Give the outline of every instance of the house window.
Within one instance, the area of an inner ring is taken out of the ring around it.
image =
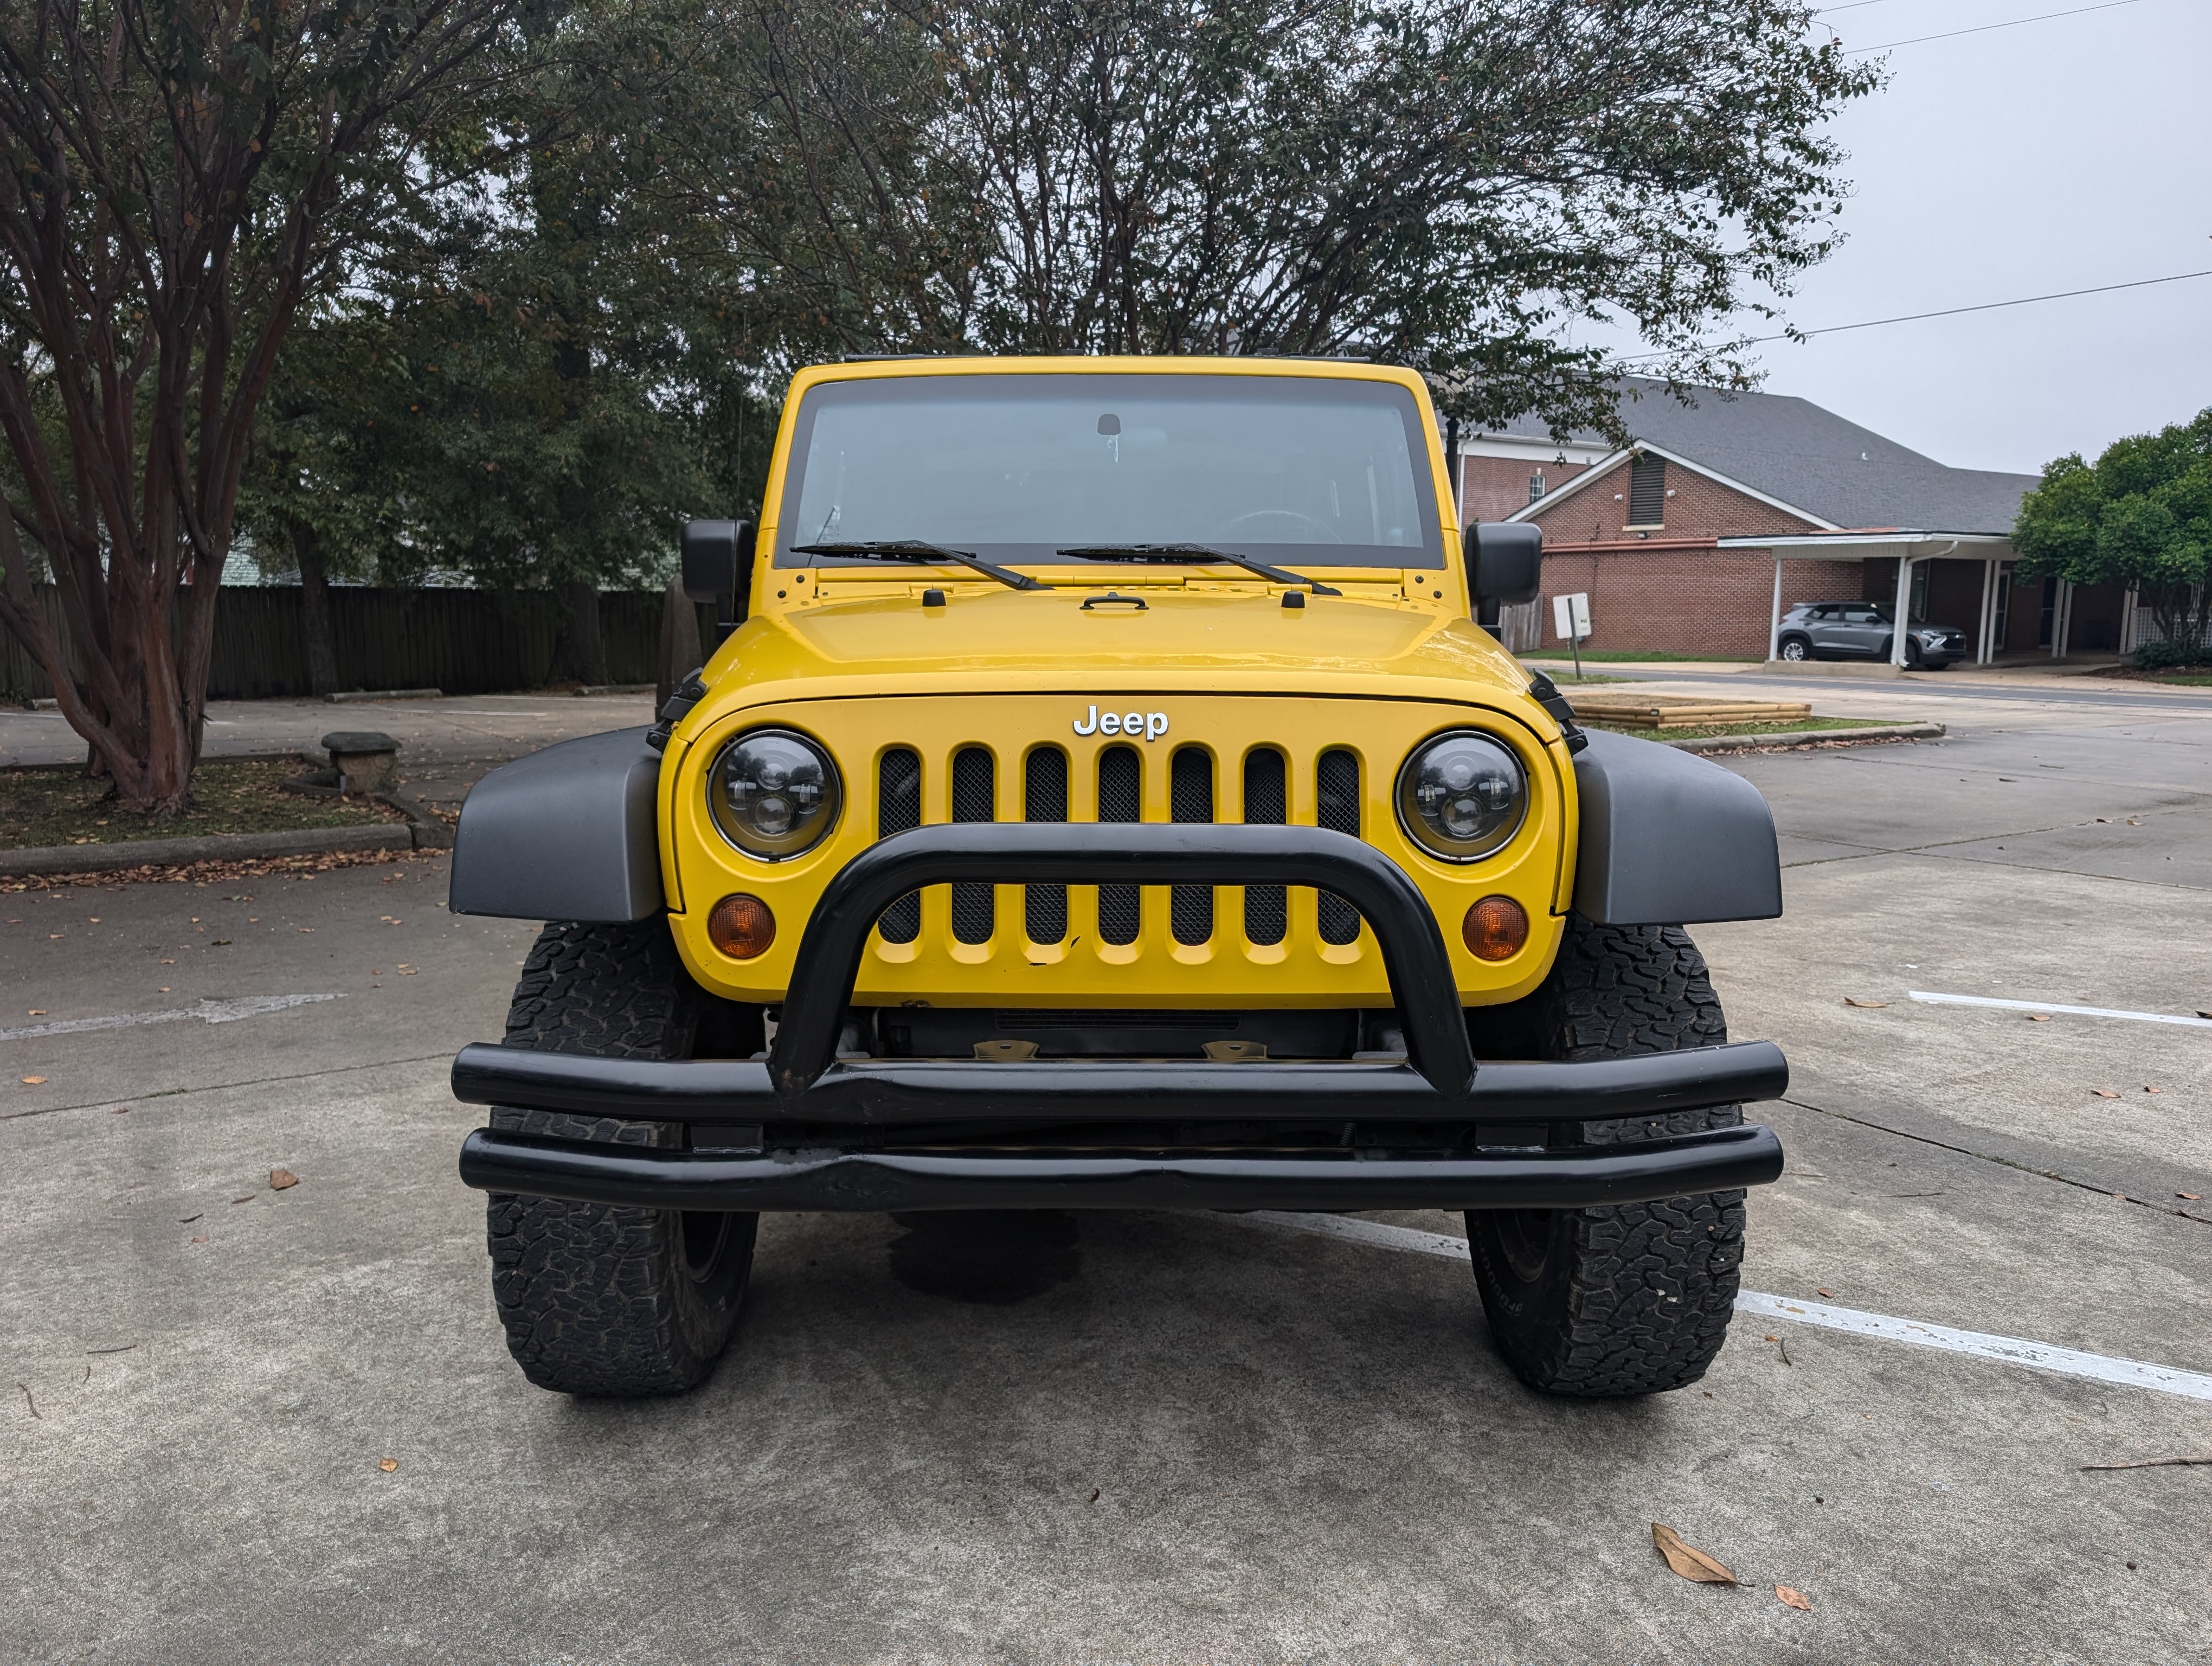
[[[1638,453],[1632,461],[1627,523],[1631,526],[1658,526],[1663,525],[1666,497],[1666,459],[1649,453]]]
[[[1528,481],[1528,500],[1532,504],[1540,500],[1546,494],[1546,483],[1544,474],[1540,471],[1531,473]]]

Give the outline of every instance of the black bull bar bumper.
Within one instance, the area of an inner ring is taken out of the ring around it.
[[[1779,1097],[1789,1077],[1780,1049],[1764,1041],[1569,1063],[1475,1062],[1438,923],[1411,878],[1374,847],[1346,835],[1304,826],[976,824],[924,827],[884,839],[848,864],[824,891],[803,936],[775,1043],[765,1060],[648,1061],[471,1044],[454,1061],[453,1091],[463,1102],[664,1122],[760,1126],[769,1150],[750,1152],[611,1145],[483,1129],[467,1136],[460,1174],[470,1186],[599,1203],[704,1210],[860,1210],[1000,1207],[1367,1208],[1561,1207],[1635,1201],[1770,1183],[1782,1172],[1783,1152],[1771,1130],[1754,1124],[1625,1144],[1527,1146],[1527,1125],[1644,1117]],[[835,1050],[870,930],[886,906],[921,885],[952,882],[1301,885],[1330,891],[1358,908],[1378,942],[1407,1045],[1406,1061],[838,1061]],[[1374,1149],[1239,1152],[1041,1147],[1040,1126],[1235,1121],[1353,1122],[1380,1139]],[[1390,1148],[1389,1124],[1472,1125],[1519,1125],[1498,1147],[1428,1154]],[[899,1141],[899,1130],[953,1122],[969,1131],[957,1147]],[[975,1130],[1007,1124],[1002,1147]]]

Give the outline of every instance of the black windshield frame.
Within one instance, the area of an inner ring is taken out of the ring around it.
[[[1430,436],[1421,404],[1403,384],[1378,378],[1325,377],[1296,373],[969,371],[917,375],[836,379],[816,384],[801,397],[794,418],[779,506],[773,565],[778,569],[881,565],[834,556],[799,553],[793,545],[836,541],[834,535],[814,538],[797,526],[817,416],[841,400],[932,403],[970,397],[984,403],[1005,391],[996,386],[1003,377],[1057,395],[1114,402],[1140,393],[1145,397],[1266,398],[1321,405],[1350,400],[1392,410],[1402,424],[1413,498],[1413,527],[1420,543],[1370,544],[1248,541],[1218,538],[1193,539],[1282,568],[1443,570],[1449,562],[1437,503]],[[1115,563],[1079,562],[1056,554],[1060,546],[1103,541],[1069,535],[1031,543],[997,543],[958,538],[936,539],[1001,565],[1090,568],[1103,576]],[[902,531],[899,536],[921,538],[920,531]]]

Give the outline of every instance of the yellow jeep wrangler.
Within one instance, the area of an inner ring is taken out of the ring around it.
[[[1685,922],[1775,916],[1782,905],[1772,819],[1753,787],[1678,750],[1577,728],[1566,702],[1493,640],[1498,607],[1536,596],[1541,548],[1533,527],[1457,527],[1433,410],[1418,374],[1358,362],[1275,359],[920,358],[816,367],[793,380],[757,526],[694,521],[684,541],[685,588],[720,600],[726,634],[653,727],[555,745],[491,774],[466,800],[453,869],[454,910],[549,921],[521,972],[503,1043],[465,1048],[453,1070],[458,1097],[493,1109],[463,1147],[461,1177],[489,1194],[495,1298],[514,1353],[532,1383],[580,1395],[675,1393],[702,1380],[732,1334],[763,1210],[1462,1209],[1492,1337],[1515,1371],[1540,1390],[1638,1395],[1695,1381],[1724,1339],[1742,1250],[1743,1189],[1780,1174],[1780,1145],[1738,1107],[1784,1091],[1787,1066],[1771,1043],[1733,1043]]]

